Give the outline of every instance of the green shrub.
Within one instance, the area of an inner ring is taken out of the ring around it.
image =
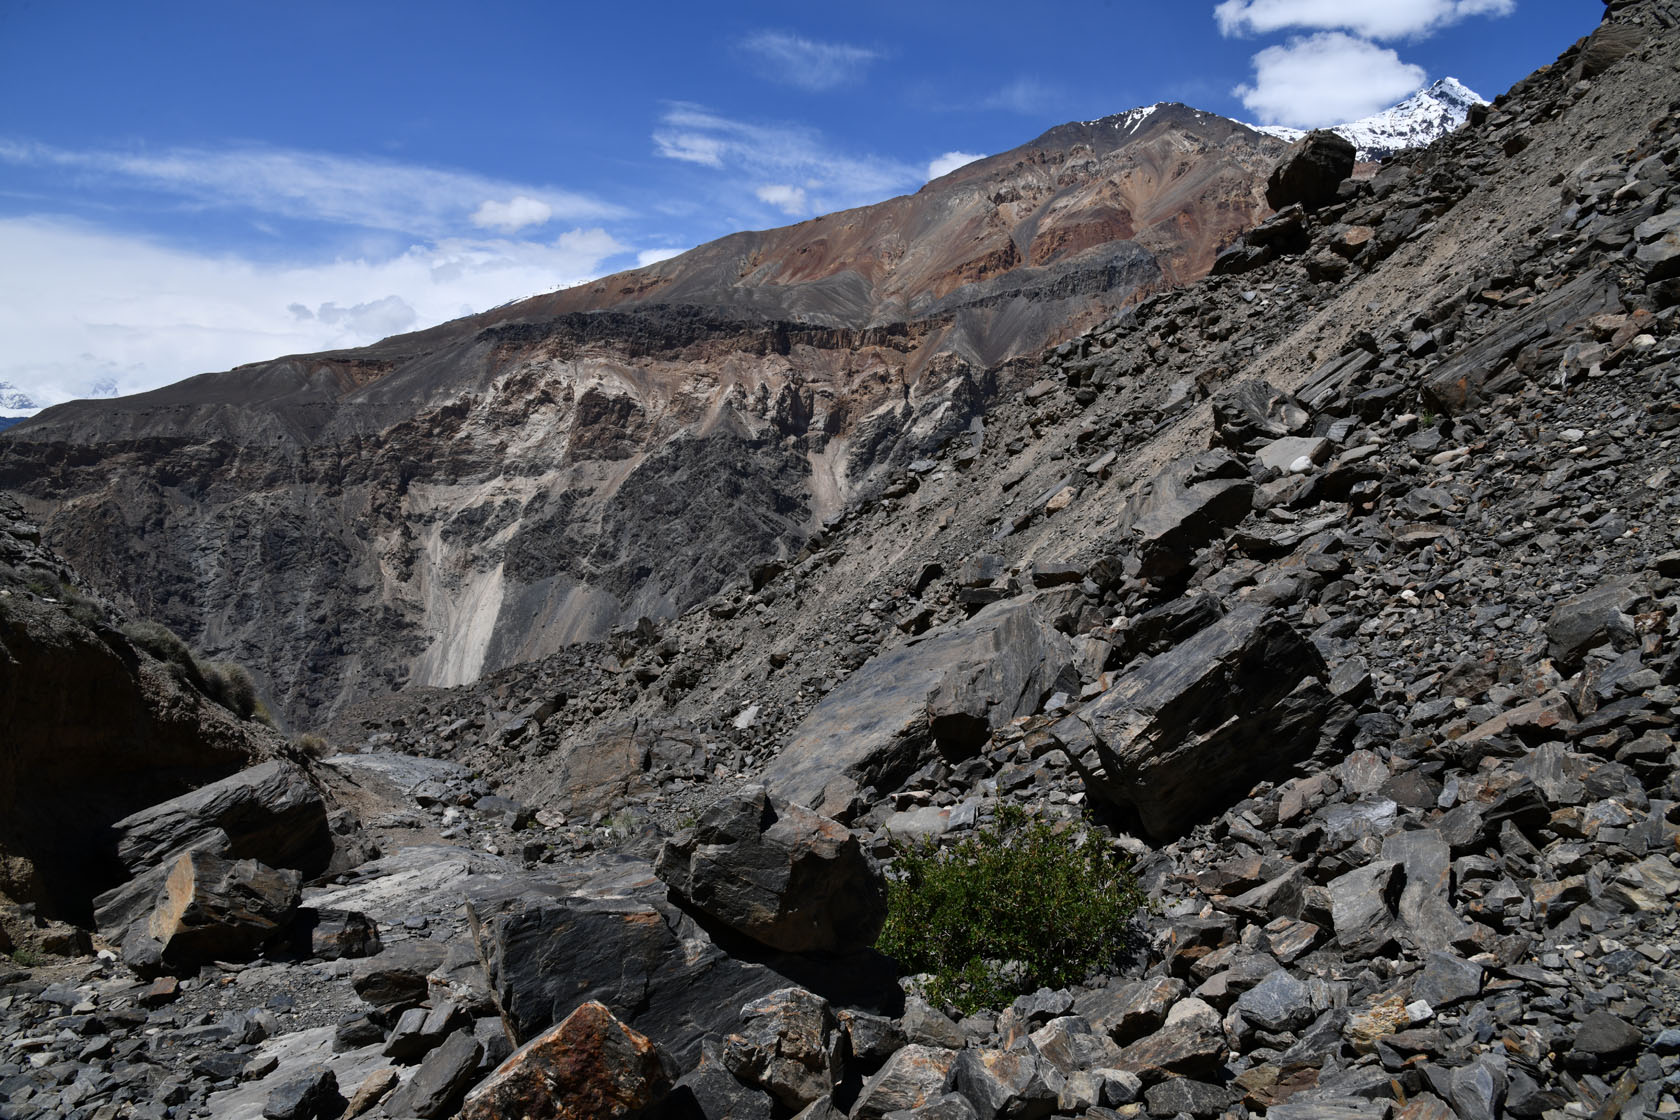
[[[1089,824],[1059,829],[1046,821],[1029,819],[1023,810],[1007,805],[999,810],[997,824],[946,848],[895,843],[894,877],[888,883],[888,917],[877,946],[910,973],[932,974],[924,990],[932,1002],[953,1004],[965,1014],[1005,1005],[1017,995],[1044,986],[1063,988],[1111,965],[1127,951],[1134,929],[1131,918],[1145,902],[1125,857],[1113,851]]]

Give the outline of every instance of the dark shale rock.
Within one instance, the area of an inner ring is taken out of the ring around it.
[[[1183,830],[1198,815],[1228,802],[1262,777],[1275,774],[1312,753],[1336,704],[1319,681],[1329,675],[1316,649],[1263,607],[1245,606],[1117,681],[1110,689],[1053,728],[1095,792],[1134,811],[1149,834],[1168,838]]]
[[[1338,187],[1353,171],[1355,148],[1351,142],[1328,130],[1314,130],[1295,143],[1285,160],[1272,172],[1266,186],[1267,203],[1276,211],[1298,202],[1305,210],[1315,210],[1335,199]]]
[[[166,861],[172,854],[214,838],[216,854],[228,859],[254,859],[275,868],[298,870],[306,879],[322,871],[332,857],[332,842],[324,800],[300,767],[278,759],[255,766],[189,793],[143,810],[114,823],[118,855],[133,874]]]
[[[470,1030],[464,1028],[453,1033],[438,1047],[430,1052],[412,1077],[384,1103],[386,1114],[395,1117],[420,1117],[424,1120],[433,1120],[454,1115],[475,1080],[483,1053],[481,1045]]]
[[[892,788],[931,758],[934,748],[960,758],[976,752],[991,730],[1034,711],[1057,689],[1078,691],[1069,642],[1049,624],[1032,598],[993,603],[971,618],[930,632],[920,640],[869,660],[823,699],[794,731],[792,737],[763,775],[771,793],[845,822],[856,813],[855,799],[863,787]]]
[[[665,843],[654,870],[687,905],[768,947],[790,952],[841,951],[871,946],[885,919],[885,886],[879,871],[864,853],[856,836],[839,823],[773,796],[761,787],[745,791],[708,809],[694,828]]]
[[[123,942],[123,960],[143,976],[167,970],[192,969],[211,960],[235,960],[252,955],[260,946],[278,936],[296,908],[299,897],[299,878],[297,872],[276,870],[252,860],[231,861],[198,852],[186,852],[173,863],[150,914],[130,928]]]

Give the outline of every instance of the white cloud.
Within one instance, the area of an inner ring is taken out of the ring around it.
[[[505,203],[486,199],[471,216],[470,220],[475,227],[491,229],[509,234],[533,225],[546,224],[553,216],[553,208],[543,201],[523,195],[517,195]]]
[[[45,405],[92,392],[103,384],[128,394],[197,374],[282,355],[364,345],[390,333],[429,325],[603,274],[608,259],[632,250],[599,228],[578,228],[547,242],[455,238],[415,244],[392,256],[351,255],[334,260],[274,265],[180,250],[142,239],[52,219],[0,219],[0,260],[31,262],[29,268],[0,269],[0,381],[10,381]]]
[[[809,206],[805,190],[801,188],[782,184],[773,184],[756,188],[755,196],[761,201],[774,206],[790,215],[799,216],[807,213]]]
[[[1377,111],[1415,91],[1426,82],[1427,74],[1421,67],[1401,61],[1396,52],[1339,32],[1324,32],[1263,49],[1254,56],[1255,82],[1235,87],[1232,92],[1263,123],[1309,128],[1356,119]]]
[[[0,139],[0,163],[56,168],[130,185],[166,191],[209,206],[243,208],[269,215],[378,229],[431,238],[459,233],[468,221],[483,227],[494,223],[477,219],[499,213],[486,207],[508,206],[504,216],[530,217],[537,207],[547,207],[548,216],[576,222],[625,216],[624,208],[573,192],[508,183],[473,174],[368,158],[349,158],[321,152],[256,147],[219,151],[177,147],[161,152],[97,150],[73,151],[40,144]],[[501,204],[484,200],[511,197],[513,202]]]
[[[931,160],[927,167],[926,176],[928,180],[936,179],[960,167],[985,157],[981,154],[967,153],[960,151],[950,151]]]
[[[394,294],[378,300],[361,303],[349,308],[341,308],[331,301],[322,304],[314,315],[320,322],[332,326],[339,326],[357,336],[372,339],[378,339],[399,333],[413,326],[417,319],[417,313],[407,302]]]
[[[1366,38],[1386,39],[1422,36],[1475,15],[1504,16],[1514,11],[1516,0],[1327,0],[1224,0],[1215,7],[1214,14],[1221,33],[1227,36],[1249,33],[1268,33],[1291,28],[1349,31]]]
[[[696,105],[679,103],[669,107],[652,137],[657,155],[727,171],[740,180],[740,193],[757,197],[758,183],[773,182],[802,184],[807,204],[806,212],[821,212],[878,201],[920,183],[920,168],[887,158],[843,153],[829,147],[818,132],[797,126],[745,122],[724,117]]]
[[[759,58],[765,65],[766,74],[774,80],[812,91],[823,91],[835,88],[858,79],[869,64],[882,57],[879,51],[842,43],[826,43],[782,32],[760,31],[741,41],[741,47]]]
[[[983,108],[1003,110],[1031,116],[1042,113],[1048,110],[1055,96],[1055,90],[1031,78],[1021,78],[1010,83],[983,99],[981,103]]]
[[[641,251],[637,256],[637,267],[645,267],[679,255],[687,250],[680,248],[655,248]]]

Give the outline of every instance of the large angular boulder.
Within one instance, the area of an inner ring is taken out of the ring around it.
[[[454,1116],[476,1075],[483,1057],[483,1047],[470,1029],[463,1028],[454,1032],[439,1046],[428,1054],[414,1075],[384,1103],[384,1114],[393,1117],[420,1117],[424,1120],[434,1120]]]
[[[696,826],[665,842],[654,870],[688,906],[766,946],[788,952],[841,951],[872,946],[886,917],[884,878],[845,825],[773,796],[756,786],[711,806]]]
[[[1151,580],[1168,580],[1186,569],[1195,551],[1244,518],[1252,507],[1254,488],[1245,466],[1227,451],[1215,450],[1180,459],[1140,486],[1129,498],[1121,515],[1117,545],[1136,554],[1140,575]]]
[[[832,1091],[841,1078],[844,1035],[827,1001],[802,988],[783,988],[742,1007],[743,1027],[725,1041],[722,1058],[727,1069],[743,1082],[763,1088],[789,1109],[798,1110]]]
[[[1588,650],[1603,644],[1614,644],[1621,648],[1630,648],[1637,641],[1632,616],[1649,596],[1649,590],[1638,577],[1622,577],[1605,582],[1587,591],[1565,599],[1555,607],[1544,629],[1548,640],[1548,655],[1566,669],[1578,667]]]
[[[1262,777],[1274,774],[1314,752],[1332,715],[1347,715],[1322,684],[1329,674],[1317,648],[1264,606],[1244,605],[1181,644],[1143,664],[1051,729],[1097,794],[1134,812],[1143,828],[1154,837],[1173,837],[1208,811],[1239,797]]]
[[[325,802],[302,768],[281,759],[263,763],[116,821],[117,854],[132,875],[157,865],[176,853],[215,837],[219,855],[229,859],[254,859],[278,868],[291,868],[311,877],[326,867],[333,853]]]
[[[1251,451],[1268,442],[1304,431],[1310,423],[1310,415],[1293,396],[1260,379],[1248,379],[1219,388],[1211,398],[1216,440],[1234,451]]]
[[[1266,186],[1267,204],[1277,211],[1297,202],[1305,209],[1311,211],[1335,200],[1340,183],[1352,173],[1357,149],[1350,141],[1328,130],[1314,130],[1295,143],[1286,157],[1271,173]]]
[[[527,1120],[625,1120],[646,1115],[668,1096],[672,1083],[669,1061],[652,1041],[618,1019],[601,1002],[587,1001],[562,1022],[516,1051],[468,1095],[459,1112],[460,1120],[497,1120],[504,1117],[521,1117]]]
[[[1078,691],[1071,642],[1055,629],[1034,597],[992,603],[967,621],[938,629],[865,663],[823,699],[794,731],[786,746],[764,773],[765,785],[779,797],[845,822],[863,807],[858,794],[867,786],[888,792],[932,758],[936,748],[951,756],[968,756],[979,749],[990,731],[1037,710],[1056,690]]]
[[[852,1120],[880,1120],[889,1113],[920,1108],[940,1100],[946,1090],[948,1075],[958,1055],[954,1050],[911,1043],[895,1053],[878,1072],[865,1082],[850,1113]]]
[[[175,860],[147,918],[131,927],[123,944],[124,961],[144,976],[171,969],[192,968],[212,960],[247,957],[280,933],[298,904],[300,879],[295,871],[273,869],[253,860],[229,861],[204,852],[186,852]]]
[[[821,991],[844,990],[849,1000],[887,1005],[899,994],[891,963],[871,953],[830,958],[794,957],[756,948],[729,930],[701,922],[671,901],[670,891],[645,862],[618,856],[600,856],[567,872],[559,885],[546,885],[520,898],[497,905],[506,911],[486,920],[488,951],[494,982],[521,1038],[530,1038],[558,1022],[588,1000],[598,1000],[690,1067],[701,1057],[703,1040],[722,1038],[740,1027],[740,1009],[748,1002],[794,985]]]

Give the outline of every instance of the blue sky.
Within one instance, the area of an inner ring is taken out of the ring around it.
[[[354,345],[650,261],[738,229],[774,226],[908,192],[966,159],[1009,149],[1058,124],[1170,99],[1252,122],[1308,126],[1358,118],[1448,74],[1490,98],[1588,32],[1602,13],[1601,0],[1227,0],[1192,4],[855,1],[844,5],[538,4],[92,3],[0,0],[0,379],[42,404],[91,393],[128,392],[278,354]]]

